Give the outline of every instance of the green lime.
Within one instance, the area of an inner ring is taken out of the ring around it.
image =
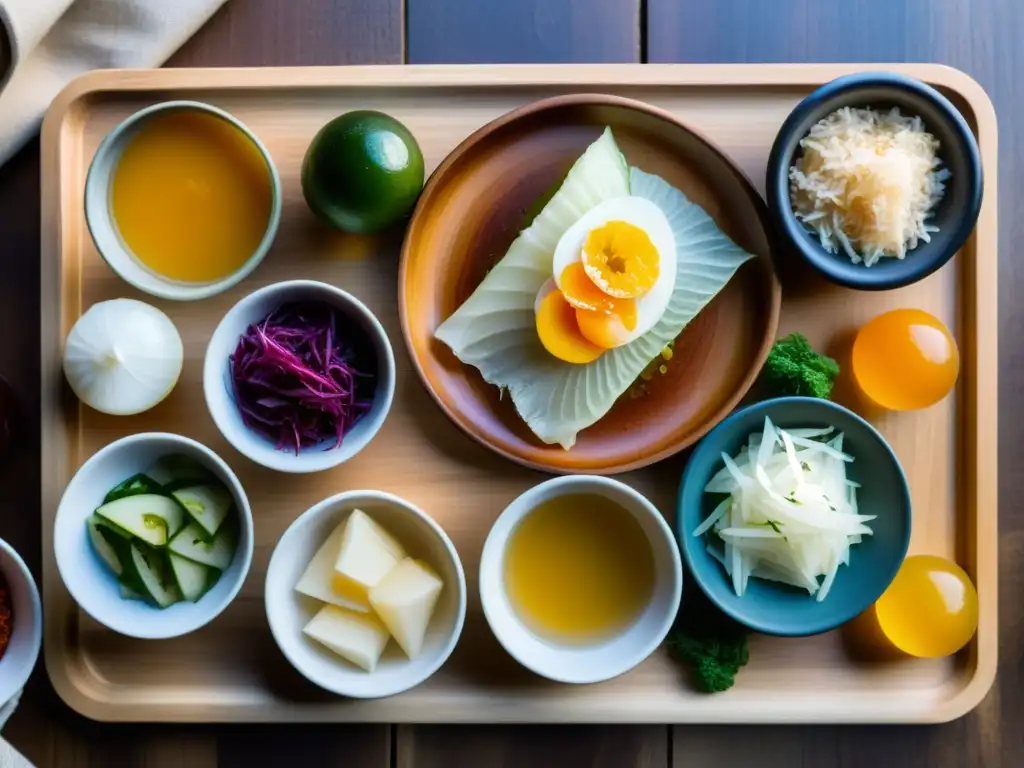
[[[314,213],[336,228],[358,234],[369,234],[385,230],[409,216],[423,186],[424,166],[422,154],[414,137],[401,122],[378,111],[361,110],[346,113],[330,121],[315,136],[306,153],[302,168],[302,188],[307,204]]]

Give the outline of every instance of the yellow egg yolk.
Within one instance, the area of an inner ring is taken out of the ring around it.
[[[577,325],[582,336],[593,344],[605,350],[626,344],[629,340],[630,334],[637,326],[637,317],[635,304],[631,300],[621,313],[608,314],[594,311],[577,309],[575,313]]]
[[[580,364],[589,363],[601,356],[606,350],[590,342],[583,336],[577,321],[577,310],[570,304],[559,290],[553,290],[541,300],[536,312],[536,327],[541,342],[548,352],[559,359],[569,363]]]
[[[940,557],[929,555],[916,555],[905,559],[896,577],[874,606],[878,623],[884,634],[897,648],[910,655],[923,658],[935,658],[952,654],[964,647],[975,634],[978,623],[978,595],[969,577],[957,564]]]
[[[660,266],[658,251],[645,231],[639,227],[623,221],[612,221],[590,231],[582,247],[582,261],[586,274],[601,291],[615,298],[637,298],[650,291],[658,279]]]
[[[581,364],[590,362],[607,350],[628,343],[631,332],[637,327],[637,308],[635,300],[615,298],[603,292],[590,280],[581,263],[575,262],[564,269],[560,277],[560,289],[553,291],[542,299],[537,311],[536,323],[541,342],[551,354],[566,362]]]
[[[864,394],[878,405],[891,410],[912,410],[931,406],[946,396],[955,385],[959,369],[959,356],[956,343],[949,331],[938,319],[926,312],[916,309],[899,309],[876,316],[860,329],[854,342],[852,356],[853,375]]]
[[[617,299],[602,291],[588,276],[582,262],[573,262],[566,267],[558,277],[558,286],[568,302],[576,309],[589,310],[609,314],[614,313],[627,303],[633,304],[633,299]]]

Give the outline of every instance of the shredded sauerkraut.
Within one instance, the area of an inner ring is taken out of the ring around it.
[[[834,254],[841,248],[854,262],[871,266],[883,257],[902,258],[922,241],[927,242],[938,227],[926,222],[941,199],[950,175],[938,156],[939,141],[926,130],[920,118],[903,116],[896,107],[886,113],[862,108],[843,107],[816,123],[800,144],[802,152],[789,173],[791,201],[795,216],[816,232],[824,248]]]

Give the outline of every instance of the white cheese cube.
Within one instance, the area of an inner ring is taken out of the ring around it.
[[[362,511],[357,509],[352,512],[348,519],[341,538],[339,554],[334,566],[333,589],[338,595],[359,605],[369,606],[368,593],[406,554],[400,543]]]
[[[429,623],[444,583],[429,566],[421,561],[405,558],[377,583],[369,592],[369,600],[373,609],[409,658],[414,659],[420,654]]]
[[[324,605],[303,629],[305,635],[322,644],[339,655],[369,672],[373,672],[381,654],[389,639],[389,633],[379,619],[371,614],[359,614],[330,605]]]
[[[312,598],[344,608],[365,612],[369,611],[368,603],[359,603],[341,596],[334,589],[334,567],[340,551],[342,537],[347,521],[344,521],[335,528],[328,538],[318,550],[295,587],[296,591]]]

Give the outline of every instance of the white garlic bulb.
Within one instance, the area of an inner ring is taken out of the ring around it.
[[[80,317],[71,330],[66,340],[63,363],[65,375],[76,396],[87,405],[104,413],[116,415],[136,414],[152,408],[169,394],[178,380],[183,364],[183,347],[180,335],[170,318],[160,310],[146,303],[131,299],[114,299],[95,304]]]

